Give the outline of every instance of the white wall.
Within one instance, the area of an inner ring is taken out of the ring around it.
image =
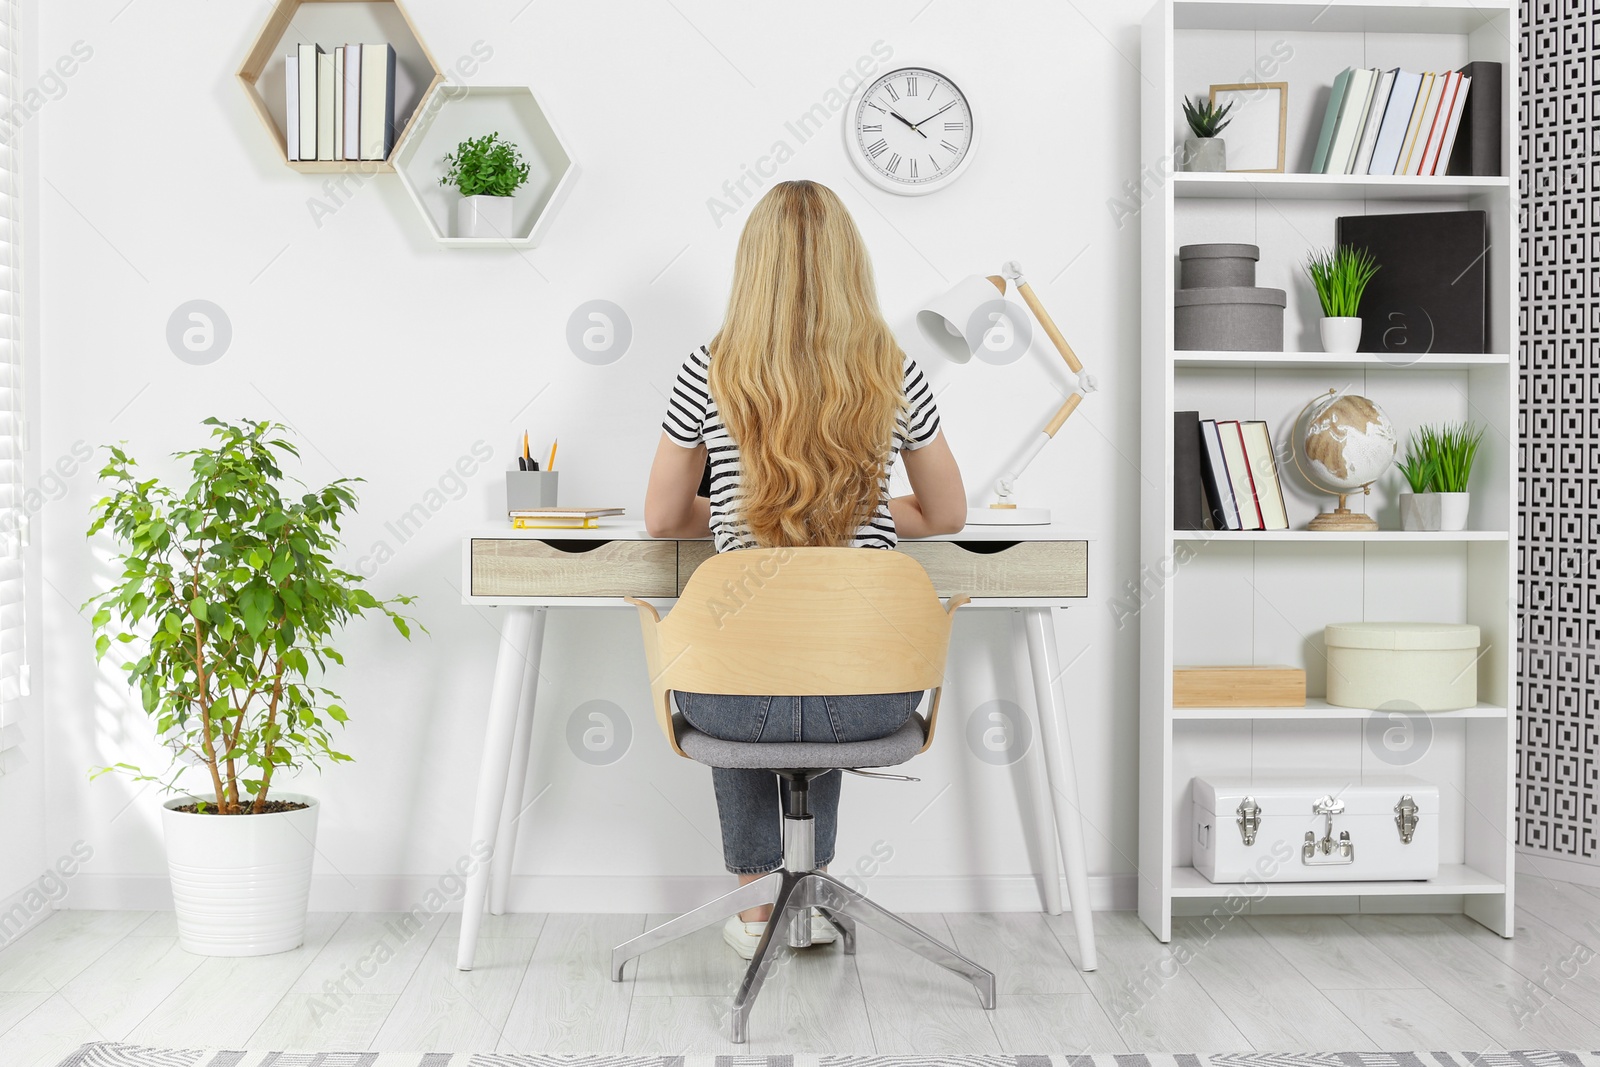
[[[1025,492],[1091,536],[1091,597],[1058,619],[1097,901],[1131,906],[1136,806],[1135,626],[1119,629],[1108,604],[1137,573],[1137,221],[1118,227],[1106,203],[1137,175],[1138,24],[1147,0],[1074,5],[1024,0],[1000,8],[937,0],[777,6],[702,0],[595,5],[406,0],[435,57],[448,66],[482,40],[494,50],[471,82],[531,85],[569,138],[584,173],[542,246],[526,253],[440,250],[394,177],[377,177],[333,203],[321,178],[298,175],[279,163],[233,74],[271,5],[266,1],[99,0],[41,6],[41,67],[84,42],[93,52],[39,112],[42,313],[36,332],[43,462],[121,438],[147,463],[200,440],[203,416],[277,418],[292,424],[304,445],[303,479],[365,476],[361,514],[346,530],[351,568],[383,541],[393,553],[372,582],[379,594],[414,593],[428,633],[406,647],[386,625],[357,625],[345,643],[350,667],[335,679],[353,719],[341,741],[357,762],[294,783],[324,801],[314,908],[404,904],[465,851],[499,617],[458,603],[459,537],[489,519],[517,435],[560,436],[564,500],[625,504],[637,516],[664,398],[681,358],[718,325],[743,209],[717,226],[706,202],[782,139],[795,154],[776,176],[825,181],[850,205],[874,255],[882,304],[893,328],[931,375],[975,504],[1006,460],[1057,405],[1068,377],[1047,344],[1011,367],[941,365],[913,330],[918,303],[965,275],[1016,257],[1101,386],[1028,476]],[[525,818],[514,898],[521,907],[662,909],[720,884],[715,810],[705,770],[670,756],[650,724],[636,623],[630,611],[569,611],[549,626],[533,768],[550,789]],[[117,777],[88,782],[89,767],[115,761],[162,765],[143,715],[112,669],[96,669],[80,603],[106,581],[109,544],[83,538],[96,481],[82,464],[42,515],[45,697],[53,730],[47,820],[49,856],[84,838],[95,854],[74,885],[71,906],[159,904],[166,898],[156,793]],[[1025,779],[976,759],[962,737],[973,710],[994,698],[1033,703],[1008,656],[1008,617],[971,613],[960,621],[941,745],[914,765],[920,784],[849,782],[838,865],[849,866],[881,839],[894,851],[872,888],[891,905],[1036,907],[1019,810]],[[880,40],[898,62],[943,63],[962,80],[986,124],[977,158],[957,185],[923,199],[873,191],[847,161],[837,126],[801,144],[786,128]],[[563,341],[568,314],[594,297],[621,304],[635,329],[627,356],[606,368],[580,363]],[[572,709],[595,698],[625,707],[635,733],[630,751],[608,767],[580,763],[563,740]],[[232,321],[232,347],[209,367],[180,362],[164,340],[168,315],[196,297],[216,302]],[[405,542],[384,526],[421,501],[480,440],[495,458]]]

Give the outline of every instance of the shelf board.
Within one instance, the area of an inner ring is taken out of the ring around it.
[[[1506,890],[1505,884],[1463,864],[1441,864],[1436,878],[1425,881],[1274,882],[1247,883],[1253,887],[1259,886],[1268,898],[1348,896],[1403,896],[1469,894],[1503,894]],[[1212,883],[1194,868],[1185,866],[1171,868],[1174,898],[1224,897],[1240,892],[1243,886],[1236,883]]]
[[[1308,368],[1335,370],[1462,370],[1490,366],[1511,367],[1512,356],[1502,353],[1426,353],[1404,357],[1391,353],[1272,352],[1171,350],[1168,357],[1176,368],[1218,368],[1241,369]]]
[[[1221,707],[1205,708],[1187,707],[1171,709],[1169,713],[1172,720],[1198,721],[1221,720],[1267,720],[1274,721],[1297,720],[1314,721],[1364,719],[1385,713],[1383,709],[1348,708],[1331,705],[1323,698],[1308,696],[1305,707]],[[1481,703],[1473,707],[1451,711],[1429,712],[1416,712],[1431,719],[1466,719],[1473,718],[1504,719],[1508,713],[1507,707]]]
[[[1337,542],[1429,543],[1474,542],[1504,542],[1510,540],[1507,531],[1479,530],[1451,531],[1406,531],[1402,530],[1344,531],[1279,530],[1265,531],[1186,531],[1173,532],[1174,542],[1207,542],[1331,543]]]
[[[1176,0],[1173,11],[1175,29],[1267,29],[1290,31],[1469,34],[1498,19],[1508,31],[1517,0],[1461,0],[1423,5],[1413,0],[1367,0],[1331,3],[1323,0]]]
[[[1388,200],[1462,200],[1477,195],[1499,191],[1508,193],[1513,188],[1511,178],[1491,176],[1455,176],[1335,175],[1295,173],[1203,172],[1180,172],[1172,175],[1174,194],[1178,199],[1256,199],[1339,200],[1379,199]]]

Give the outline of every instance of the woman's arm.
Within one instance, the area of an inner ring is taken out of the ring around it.
[[[711,535],[709,500],[696,494],[706,462],[707,451],[703,442],[692,448],[686,448],[676,443],[663,431],[650,474],[644,508],[647,534],[660,538],[699,538]]]
[[[942,430],[929,444],[913,451],[902,451],[900,458],[912,487],[912,495],[890,499],[889,506],[899,536],[911,538],[958,532],[965,526],[967,507],[964,487],[958,466]]]

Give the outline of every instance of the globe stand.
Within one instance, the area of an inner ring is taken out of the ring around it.
[[[1346,494],[1340,493],[1338,497],[1338,506],[1334,511],[1322,513],[1308,523],[1307,530],[1314,531],[1358,532],[1379,530],[1379,525],[1371,516],[1351,511],[1346,505]],[[1363,488],[1363,494],[1370,493],[1370,486]]]

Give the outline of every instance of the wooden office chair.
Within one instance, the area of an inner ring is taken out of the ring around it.
[[[898,552],[850,548],[748,549],[719,554],[698,567],[665,620],[648,602],[629,598],[639,608],[656,718],[674,752],[713,767],[771,770],[789,781],[782,868],[614,948],[612,978],[620,982],[627,960],[749,908],[771,903],[774,911],[733,1002],[731,1039],[744,1043],[749,1012],[774,956],[775,930],[791,948],[811,945],[810,911],[817,907],[839,932],[846,953],[854,954],[856,920],[972,982],[985,1009],[995,1007],[994,974],[815,867],[813,819],[807,808],[808,781],[819,773],[896,766],[927,749],[934,735],[953,612],[970,598],[956,595],[944,606],[919,563]],[[740,743],[711,738],[674,713],[673,691],[739,695],[820,696],[906,692],[932,690],[926,720],[914,713],[902,729],[885,738],[851,743]]]

